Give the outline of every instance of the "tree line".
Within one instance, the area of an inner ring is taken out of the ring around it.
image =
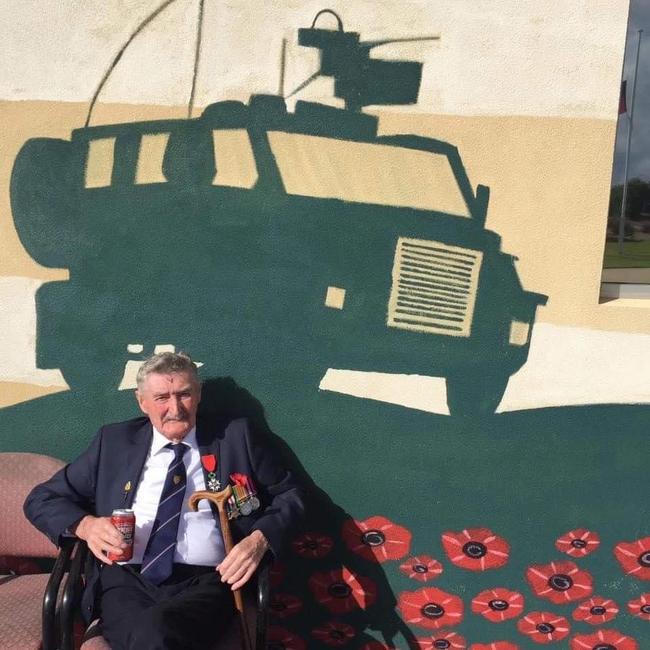
[[[626,203],[625,218],[634,221],[650,218],[650,181],[644,181],[638,178],[628,181],[628,186]],[[609,218],[618,220],[620,217],[622,204],[623,184],[612,186],[610,194],[609,209],[608,214]]]

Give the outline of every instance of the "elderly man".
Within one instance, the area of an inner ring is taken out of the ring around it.
[[[181,649],[209,647],[233,615],[232,591],[246,584],[267,552],[276,556],[301,518],[304,508],[300,490],[272,448],[258,440],[245,421],[214,418],[206,422],[196,418],[202,389],[192,360],[186,355],[165,352],[147,359],[138,371],[136,396],[144,417],[102,427],[84,453],[31,492],[24,509],[31,522],[57,544],[64,535],[74,535],[85,540],[97,560],[95,573],[89,578],[82,603],[87,620],[101,613],[104,637],[115,649]],[[249,503],[232,522],[236,545],[226,556],[218,518],[205,500],[197,513],[189,511],[186,498],[196,490],[219,490],[234,482]],[[132,560],[118,561],[127,546],[109,517],[115,509],[133,509],[136,521]]]

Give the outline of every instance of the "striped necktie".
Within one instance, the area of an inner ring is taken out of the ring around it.
[[[165,581],[172,573],[174,552],[176,546],[179,521],[186,488],[186,471],[182,455],[190,448],[184,443],[174,444],[169,442],[165,447],[174,450],[174,457],[169,465],[152,530],[144,553],[141,572],[151,583],[158,585]]]

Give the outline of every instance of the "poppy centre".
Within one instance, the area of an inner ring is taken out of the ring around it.
[[[641,566],[646,567],[650,567],[650,551],[645,552],[639,556],[638,561]]]
[[[464,545],[462,550],[465,555],[471,558],[475,559],[479,559],[487,554],[487,547],[483,544],[479,542],[473,541],[469,541]]]
[[[504,611],[508,609],[509,605],[507,601],[500,599],[494,599],[489,601],[488,605],[492,610],[497,611]]]
[[[337,598],[345,598],[349,597],[352,592],[350,586],[343,582],[334,582],[328,586],[328,592],[332,597]]]
[[[416,573],[423,574],[428,572],[428,568],[426,565],[422,564],[415,564],[412,566],[412,570]]]
[[[444,639],[439,639],[435,641],[434,640],[433,647],[437,650],[446,650],[451,647],[451,646],[450,642]]]
[[[571,546],[577,549],[583,549],[587,546],[587,542],[581,539],[573,539],[571,542]]]
[[[550,577],[548,581],[548,585],[553,589],[557,591],[566,591],[570,589],[573,585],[573,581],[568,575],[562,574],[555,574]]]
[[[591,650],[616,650],[615,646],[614,646],[610,644],[600,644],[596,646]]]
[[[555,626],[549,623],[544,622],[537,625],[536,628],[540,633],[545,634],[552,634],[555,630]]]
[[[377,530],[369,530],[362,535],[362,542],[367,545],[372,547],[377,546],[384,544],[386,540],[385,535],[381,531]]]
[[[605,607],[601,606],[594,606],[590,608],[590,613],[594,615],[604,615],[607,611]]]
[[[646,605],[641,606],[640,611],[645,614],[650,614],[650,604],[646,604]]]
[[[443,607],[436,603],[427,603],[422,607],[421,612],[424,616],[428,618],[435,619],[439,618],[444,615],[445,611]]]

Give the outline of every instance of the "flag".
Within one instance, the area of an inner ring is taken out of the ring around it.
[[[621,84],[618,113],[619,115],[627,113],[626,90],[626,80],[623,80]]]

